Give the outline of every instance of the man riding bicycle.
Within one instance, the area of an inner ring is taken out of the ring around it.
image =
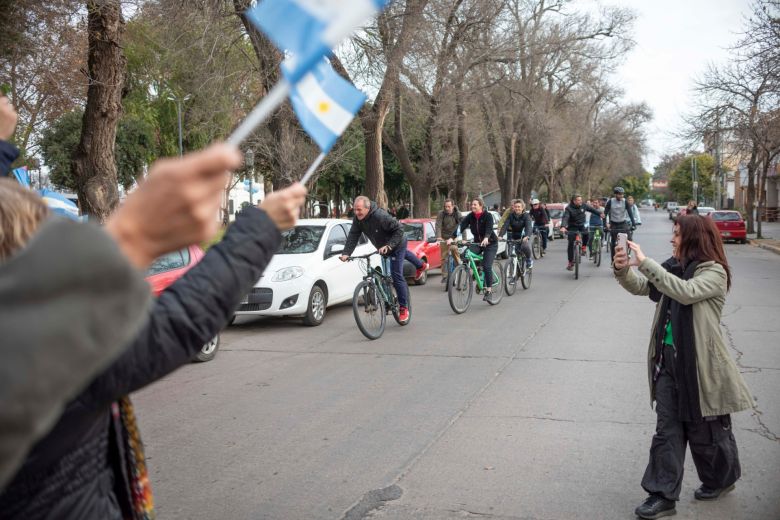
[[[442,283],[446,283],[449,274],[445,262],[448,253],[453,256],[454,261],[457,266],[460,262],[460,256],[457,246],[453,245],[449,245],[445,243],[443,237],[449,237],[455,234],[462,219],[459,212],[455,206],[454,200],[447,198],[444,203],[444,209],[438,214],[435,225],[436,237],[439,242],[442,261],[442,274],[441,279]]]
[[[399,300],[399,318],[402,323],[409,320],[408,288],[403,273],[403,264],[407,249],[407,242],[400,223],[386,211],[379,207],[366,196],[358,196],[355,200],[353,206],[355,216],[340,260],[347,261],[357,245],[361,235],[364,234],[377,249],[380,254],[390,258],[392,280]]]
[[[605,218],[606,228],[610,233],[611,237],[610,244],[610,248],[611,258],[614,259],[616,242],[618,233],[627,233],[631,239],[631,233],[636,227],[631,206],[625,199],[625,189],[619,186],[614,188],[614,197],[607,202],[605,209]]]
[[[486,210],[482,198],[474,198],[471,203],[471,212],[462,219],[458,227],[447,241],[448,245],[453,243],[459,229],[461,233],[468,227],[472,234],[474,244],[469,246],[471,250],[483,256],[483,269],[485,285],[484,300],[489,300],[492,292],[493,280],[493,271],[492,267],[497,253],[498,245],[498,240],[493,228],[494,223],[492,215]]]
[[[567,250],[568,262],[566,269],[572,271],[574,264],[574,244],[577,232],[584,236],[586,228],[586,212],[603,214],[602,210],[594,208],[588,204],[583,204],[583,200],[581,195],[575,194],[571,199],[569,204],[566,208],[563,215],[560,230],[562,234],[567,234],[568,242]],[[582,245],[583,253],[586,245]]]
[[[604,225],[604,220],[600,213],[590,213],[589,222],[589,234],[587,242],[588,250],[592,253],[594,249],[593,240],[595,234],[595,230],[599,229],[603,231]],[[592,207],[600,211],[601,211],[600,202],[596,197],[591,202]],[[602,244],[595,244],[595,248],[599,248]]]
[[[548,237],[548,225],[550,221],[550,216],[548,211],[540,202],[537,198],[531,200],[532,207],[530,211],[530,215],[533,221],[533,232],[540,228],[542,251],[546,253]]]
[[[521,240],[520,243],[515,244],[516,251],[525,257],[527,268],[532,268],[533,264],[532,253],[529,240],[532,234],[533,230],[532,220],[530,215],[524,211],[525,205],[521,199],[516,199],[512,201],[512,211],[505,221],[498,234],[499,238],[503,236],[509,229],[511,240]]]

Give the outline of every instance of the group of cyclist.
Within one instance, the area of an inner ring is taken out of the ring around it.
[[[508,233],[518,254],[524,258],[527,268],[533,268],[533,259],[530,241],[535,231],[541,230],[541,250],[546,252],[550,214],[537,198],[531,200],[531,209],[527,212],[523,201],[519,199],[512,200],[512,206],[503,217],[498,234],[494,230],[493,216],[486,210],[484,200],[475,197],[470,204],[471,212],[461,217],[452,199],[447,199],[435,223],[443,260],[450,254],[458,264],[461,257],[454,241],[468,228],[474,238],[468,247],[483,257],[483,265],[492,266],[498,251],[498,239]],[[574,245],[578,232],[583,239],[582,252],[592,245],[593,235],[588,232],[597,228],[610,231],[610,256],[614,257],[617,233],[630,233],[640,224],[638,211],[630,196],[627,200],[623,187],[614,187],[613,195],[602,209],[597,198],[585,204],[581,195],[574,195],[565,209],[559,231],[567,236],[567,270],[573,269]],[[361,234],[365,234],[380,254],[390,257],[392,281],[399,299],[401,320],[409,320],[408,289],[403,274],[403,261],[409,256],[404,236],[398,220],[364,196],[359,196],[354,203],[355,217],[340,260],[347,261],[357,244]],[[484,298],[489,300],[493,283],[492,269],[484,269],[485,285]],[[415,257],[418,272],[428,267]],[[446,283],[448,274],[443,268],[442,281]]]

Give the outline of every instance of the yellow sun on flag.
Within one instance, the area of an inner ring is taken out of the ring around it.
[[[320,101],[318,105],[318,111],[321,113],[327,113],[330,109],[330,103],[326,101]]]

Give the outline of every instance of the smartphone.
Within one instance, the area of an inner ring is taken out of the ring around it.
[[[625,233],[618,233],[617,236],[617,241],[616,248],[618,247],[622,247],[624,251],[628,254],[629,253],[628,249],[627,244],[628,235]]]

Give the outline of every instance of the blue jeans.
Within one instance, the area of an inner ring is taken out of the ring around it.
[[[408,307],[408,288],[403,273],[403,267],[407,252],[406,241],[403,241],[397,248],[388,255],[390,260],[390,270],[394,287],[395,287],[400,306],[404,307]],[[418,259],[417,263],[420,263]]]
[[[407,260],[414,265],[416,269],[420,269],[424,266],[423,265],[422,261],[411,251],[407,249],[405,251],[405,259]]]

